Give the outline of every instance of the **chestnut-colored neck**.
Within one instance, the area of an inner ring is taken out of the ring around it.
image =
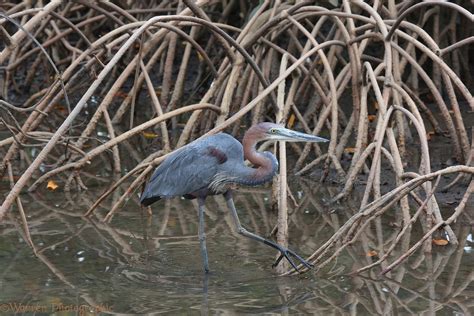
[[[271,177],[276,173],[276,169],[278,166],[276,159],[271,153],[262,153],[257,151],[256,146],[258,141],[262,139],[262,135],[263,131],[257,126],[253,126],[246,132],[242,141],[242,145],[244,149],[244,157],[249,161],[256,167],[254,176],[261,179]]]
[[[262,139],[262,135],[263,131],[257,126],[254,126],[246,132],[242,141],[244,154],[244,158],[248,160],[253,164],[255,168],[247,168],[248,172],[246,172],[244,177],[242,177],[241,182],[242,184],[251,185],[258,185],[270,181],[276,173],[278,168],[278,163],[276,157],[269,152],[258,152],[256,149],[257,142]]]
[[[256,150],[256,145],[260,137],[261,133],[255,125],[246,132],[242,141],[243,148],[244,152],[244,158],[250,161],[254,166],[259,167],[265,167],[268,163],[268,159],[263,155]]]

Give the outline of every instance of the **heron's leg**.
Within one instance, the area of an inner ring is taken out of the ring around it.
[[[208,273],[209,271],[208,257],[206,243],[206,237],[204,227],[204,211],[205,199],[203,198],[198,198],[199,218],[199,222],[198,231],[200,246],[201,254],[203,262],[203,265],[205,273]]]
[[[308,262],[291,250],[284,247],[270,240],[264,238],[260,236],[246,230],[241,224],[232,198],[232,193],[229,191],[224,194],[226,199],[227,205],[231,211],[238,233],[244,236],[255,240],[263,243],[276,249],[281,252],[281,255],[272,266],[274,267],[280,262],[283,257],[287,259],[294,269],[298,271],[296,264],[293,261],[290,256],[291,255],[298,259],[306,268],[313,268],[312,264]]]

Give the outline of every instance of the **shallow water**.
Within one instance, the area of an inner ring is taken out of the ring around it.
[[[110,207],[111,201],[105,202],[89,220],[82,217],[97,192],[102,192],[105,188],[92,188],[86,192],[70,195],[59,192],[40,191],[34,195],[23,195],[32,237],[39,253],[36,258],[18,232],[19,222],[15,211],[0,227],[0,306],[2,314],[46,314],[57,312],[85,314],[90,311],[109,313],[215,314],[345,314],[415,314],[466,315],[474,309],[474,256],[471,225],[462,219],[453,227],[460,240],[460,245],[435,246],[433,255],[416,254],[386,277],[378,277],[379,268],[358,276],[348,276],[349,272],[373,262],[377,258],[368,256],[368,250],[376,248],[377,238],[375,232],[369,230],[362,240],[351,246],[326,267],[300,275],[279,277],[272,267],[276,254],[274,250],[233,233],[232,220],[222,197],[209,197],[206,211],[207,241],[212,273],[203,275],[197,235],[197,207],[194,201],[176,199],[154,203],[151,217],[139,207],[135,196],[117,213],[109,225],[101,221]],[[308,256],[331,235],[356,210],[349,199],[344,205],[325,206],[324,202],[338,190],[312,184],[293,188],[299,208],[290,216],[290,247],[303,256]],[[271,211],[269,189],[236,193],[235,198],[243,226],[254,232],[268,237],[276,221],[276,214]],[[390,214],[382,221],[384,238],[397,232]],[[420,237],[416,226],[411,236]]]

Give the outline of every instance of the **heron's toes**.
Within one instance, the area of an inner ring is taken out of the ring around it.
[[[272,266],[272,267],[276,267],[283,258],[286,258],[291,265],[295,270],[299,272],[298,268],[294,262],[291,257],[292,256],[299,260],[303,266],[304,266],[309,269],[313,268],[315,266],[305,260],[300,256],[291,250],[283,247],[280,250],[281,254]]]
[[[293,268],[297,271],[299,271],[296,265],[293,261],[290,256],[290,251],[289,253],[288,249],[284,249],[280,250],[281,254],[272,266],[273,268],[276,267],[283,258],[286,258]]]
[[[313,268],[314,266],[313,264],[307,261],[297,254],[290,250],[288,250],[290,253],[292,255],[300,261],[302,265],[309,269]]]

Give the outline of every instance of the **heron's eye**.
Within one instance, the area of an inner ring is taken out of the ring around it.
[[[270,129],[270,133],[274,134],[278,131],[276,129],[272,128]]]

